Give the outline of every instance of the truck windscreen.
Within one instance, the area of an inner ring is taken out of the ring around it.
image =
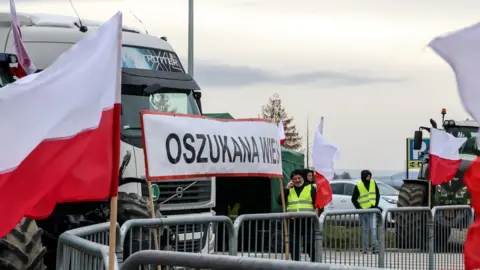
[[[176,74],[184,74],[185,72],[177,56],[174,52],[166,50],[149,48],[125,46],[122,49],[122,68],[140,70],[150,70],[141,73],[132,82],[126,81],[122,81],[122,134],[127,137],[141,137],[139,110],[147,110],[163,112],[173,112],[185,114],[200,114],[199,108],[193,95],[193,91],[188,89],[172,89],[159,84],[159,89],[153,93],[144,90],[152,83],[152,78],[164,79],[169,73]],[[158,78],[156,75],[158,71]]]

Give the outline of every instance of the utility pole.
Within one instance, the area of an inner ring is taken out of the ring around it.
[[[306,164],[308,169],[310,166],[309,167],[310,152],[310,148],[309,144],[310,146],[309,135],[309,118],[307,114],[307,134],[306,138],[307,142],[307,151],[306,156],[307,154],[306,160]]]
[[[188,5],[188,74],[193,77],[194,75],[194,0],[189,0]]]

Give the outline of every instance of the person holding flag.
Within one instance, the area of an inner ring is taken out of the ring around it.
[[[315,187],[304,179],[304,170],[296,169],[291,174],[291,179],[286,186],[284,193],[285,203],[287,212],[315,212],[315,206],[314,204],[317,193]],[[300,251],[302,240],[304,244],[304,248],[309,254],[311,261],[315,262],[314,230],[313,223],[303,219],[290,219],[288,226],[290,239],[289,240],[289,251],[293,260],[300,261]],[[282,206],[282,194],[280,193],[277,198],[278,203]]]

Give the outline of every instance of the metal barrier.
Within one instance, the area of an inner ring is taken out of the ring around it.
[[[283,213],[251,214],[241,215],[235,220],[234,227],[234,234],[232,246],[237,248],[233,254],[237,256],[239,248],[241,252],[240,256],[249,256],[276,259],[285,259],[284,255],[286,251],[285,247],[288,243],[289,251],[289,258],[296,260],[306,260],[307,256],[301,253],[307,253],[311,261],[318,261],[321,247],[320,241],[320,225],[318,221],[318,217],[313,213],[304,212],[302,213]],[[252,246],[252,237],[254,241]]]
[[[110,222],[106,222],[83,227],[78,228],[70,230],[65,232],[71,234],[98,244],[109,245],[110,226]],[[117,222],[116,229],[116,239],[120,239],[120,227]]]
[[[384,226],[380,209],[355,210],[349,210],[327,211],[320,216],[321,242],[322,247],[320,255],[320,262],[334,264],[351,265],[355,265],[371,267],[384,267]]]
[[[474,222],[474,213],[472,208],[466,205],[437,206],[432,209],[432,214],[434,222],[434,238],[433,249],[434,263],[433,268],[443,268],[451,270],[464,269],[463,245],[465,241],[467,228]]]
[[[293,261],[277,260],[273,260],[261,258],[254,258],[214,255],[184,253],[180,252],[157,251],[141,251],[134,254],[127,259],[122,266],[120,270],[136,270],[141,265],[161,265],[175,267],[179,267],[199,269],[224,269],[247,270],[252,270],[259,269],[266,270],[270,269],[275,270],[315,270],[375,270],[380,268],[353,267],[336,265],[328,265],[320,263],[312,263]]]
[[[56,270],[97,270],[108,269],[109,257],[109,248],[108,246],[92,242],[69,233],[64,233],[59,236],[57,251],[56,266]],[[115,261],[115,269],[119,269],[117,261]]]
[[[231,246],[233,235],[233,225],[230,219],[225,216],[174,216],[165,218],[149,219],[139,219],[129,220],[124,223],[120,229],[120,237],[118,241],[118,246],[122,252],[116,252],[120,263],[133,253],[143,250],[155,250],[154,235],[153,231],[157,230],[157,239],[160,250],[171,250],[195,253],[200,252],[207,253],[220,252],[218,253],[232,252],[236,249]],[[218,236],[222,236],[222,239],[228,241],[218,244]]]
[[[177,216],[155,219],[140,219],[127,221],[117,232],[117,256],[120,263],[129,256],[134,256],[139,250],[155,250],[152,231],[160,229],[158,237],[161,250],[171,250],[195,253],[217,253],[235,256],[251,256],[272,259],[285,259],[285,244],[288,244],[290,259],[306,261],[309,256],[316,262],[397,269],[453,269],[463,269],[463,246],[466,230],[473,221],[474,215],[470,205],[458,205],[456,206],[438,206],[431,209],[427,207],[407,207],[386,209],[383,213],[379,209],[332,211],[324,212],[318,219],[314,213],[278,213],[242,215],[237,218],[234,224],[226,216]],[[76,266],[70,263],[78,261],[94,270],[108,262],[108,222],[91,226],[75,229],[62,234],[59,240],[57,264],[66,270]],[[219,246],[218,236],[223,235],[223,241]],[[223,231],[219,229],[219,225],[223,225]]]
[[[432,214],[430,208],[426,207],[403,207],[387,209],[383,212],[383,219],[385,227],[384,244],[385,242],[385,259],[384,266],[394,269],[408,269],[417,270],[426,269],[433,270],[433,255],[431,252],[433,244],[433,231]],[[388,222],[387,216],[394,217]]]

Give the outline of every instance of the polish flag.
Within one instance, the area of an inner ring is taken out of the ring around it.
[[[280,141],[280,144],[283,145],[285,143],[286,139],[284,131],[284,124],[282,120],[281,119],[278,125],[278,129]]]
[[[465,142],[468,138],[457,138],[450,134],[440,130],[432,128],[430,132],[431,136],[430,141],[431,141],[430,148],[429,177],[433,185],[439,185],[453,179],[456,174],[457,170],[461,163],[461,160],[459,156],[459,149]]]
[[[455,73],[459,95],[462,103],[466,111],[479,123],[480,121],[480,78],[477,73],[480,68],[480,23],[475,25],[458,30],[446,36],[434,38],[429,45],[444,61],[448,63]],[[480,258],[478,251],[480,248],[480,220],[478,217],[475,222],[468,230],[464,251],[465,270],[480,269]],[[470,166],[465,173],[464,177],[464,181],[472,198],[472,206],[476,213],[477,218],[480,214],[480,160],[477,158]],[[477,135],[477,144],[480,142]]]
[[[339,151],[337,147],[327,142],[322,134],[323,130],[323,117],[316,131],[312,149],[312,164],[316,174],[316,185],[317,193],[315,199],[315,208],[323,208],[332,201],[332,191],[329,182],[334,178],[334,171],[333,162],[339,157]]]
[[[68,202],[104,200],[117,195],[120,158],[120,126],[121,34],[122,14],[118,13],[94,33],[88,35],[60,56],[52,65],[41,72],[30,75],[0,89],[0,150],[0,238],[5,235],[25,216],[37,219],[46,218],[53,210],[56,203]]]
[[[15,54],[17,55],[18,61],[19,64],[25,73],[25,74],[19,73],[21,74],[14,74],[19,78],[36,72],[36,68],[27,51],[22,40],[22,35],[19,20],[17,16],[15,3],[14,0],[10,0],[10,4],[11,22],[12,30],[14,41]]]

